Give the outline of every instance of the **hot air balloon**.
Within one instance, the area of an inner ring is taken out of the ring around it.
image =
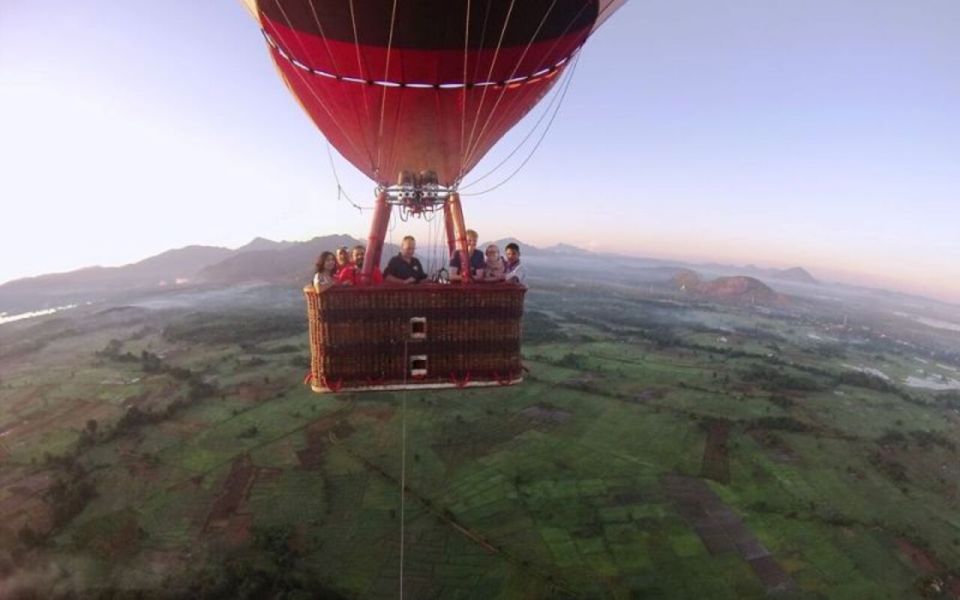
[[[395,207],[405,215],[443,214],[449,251],[461,253],[461,264],[468,264],[464,217],[458,190],[463,180],[494,144],[544,97],[594,30],[626,0],[243,0],[258,24],[280,77],[299,104],[339,153],[378,185],[362,278],[367,282],[380,261],[391,212]],[[510,384],[521,380],[520,329],[525,288],[517,284],[471,285],[468,271],[463,285],[333,288],[319,292],[306,287],[312,356],[310,381],[315,391]]]

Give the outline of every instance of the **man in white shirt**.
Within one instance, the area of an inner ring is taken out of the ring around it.
[[[504,274],[505,281],[523,284],[526,276],[525,269],[520,262],[520,250],[518,244],[514,243],[508,243],[505,248],[505,252],[507,263]]]

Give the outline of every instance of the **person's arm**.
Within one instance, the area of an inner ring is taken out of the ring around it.
[[[524,265],[522,264],[517,266],[511,274],[507,281],[516,283],[520,284],[524,284],[525,276],[525,272]]]
[[[395,274],[400,271],[400,266],[397,261],[399,260],[395,256],[389,263],[383,274],[384,281],[389,284],[406,284],[411,282],[412,278],[410,277],[406,278],[402,278]]]
[[[512,283],[522,283],[523,278],[524,274],[522,265],[517,265],[513,270],[505,274],[505,281]]]
[[[448,281],[460,281],[461,279],[460,272],[459,251],[455,249],[453,257],[452,256],[448,264]]]
[[[416,279],[413,277],[409,277],[405,279],[402,279],[390,273],[384,274],[384,282],[392,284],[406,284],[415,283]]]
[[[396,256],[389,261],[387,266],[382,273],[385,283],[402,283],[402,280],[398,277],[394,275],[396,267],[396,262],[395,264]]]
[[[393,260],[391,260],[386,269],[383,273],[383,278],[385,283],[392,284],[402,284],[406,282],[404,279],[402,279],[394,274],[395,270]]]
[[[479,256],[483,259],[477,258],[474,267],[475,274],[474,279],[481,281],[485,279],[486,267],[486,261],[482,254]],[[471,261],[475,260],[472,256]]]
[[[427,278],[427,275],[422,266],[422,264],[418,259],[414,259],[418,268],[415,271],[414,279],[414,283],[418,283],[423,280]]]
[[[346,267],[340,271],[337,276],[336,281],[338,284],[346,286],[350,286],[354,284],[353,277],[354,272],[355,274],[355,267]]]

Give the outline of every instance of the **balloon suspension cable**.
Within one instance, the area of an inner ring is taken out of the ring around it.
[[[482,126],[474,139],[476,144],[468,144],[465,154],[461,154],[461,175],[463,172],[464,166],[471,163],[474,155],[479,149],[485,134],[494,117],[500,104],[510,87],[505,85],[500,91]],[[517,74],[530,49],[536,41],[537,37],[556,5],[558,0],[553,0],[534,31],[522,52],[517,59],[508,79],[513,79]],[[479,117],[479,109],[476,117]],[[556,41],[553,46],[556,47]]]
[[[313,87],[308,84],[305,73],[298,66],[299,62],[288,54],[284,57],[281,44],[272,37],[265,29],[260,29],[268,45],[287,60],[295,67],[294,71],[298,78],[307,88],[314,99],[349,143],[358,152],[362,152],[356,142],[343,127],[328,106]],[[276,4],[282,15],[287,27],[292,31],[296,29],[293,25],[289,16],[280,3]],[[295,39],[304,55],[308,54],[303,42],[299,37],[295,35]],[[363,138],[363,144],[370,161],[373,165],[373,157],[367,144],[366,138]],[[314,16],[318,27],[322,32],[322,27],[314,9]],[[329,47],[327,47],[328,55],[330,54]],[[313,3],[309,2],[312,10]]]
[[[407,374],[409,369],[408,346],[404,341],[404,389],[402,395],[401,420],[401,459],[400,514],[400,533],[399,598],[402,600],[404,595],[405,524],[406,466],[406,440],[407,436],[406,421],[407,393]]]
[[[491,192],[499,188],[508,182],[523,169],[532,158],[544,140],[552,125],[562,105],[576,69],[581,54],[578,52],[574,55],[574,59],[570,69],[570,74],[564,84],[557,104],[541,135],[529,153],[515,170],[511,172],[508,176],[496,184],[488,188],[478,192],[469,192],[461,193],[462,196],[477,196]],[[479,179],[463,187],[465,188],[476,183]]]
[[[361,213],[365,210],[371,210],[375,207],[369,206],[362,206],[353,201],[341,184],[337,171],[329,142],[327,142],[326,147],[330,165],[335,181],[337,188],[337,200],[343,199],[347,201],[350,205]]]
[[[554,107],[558,100],[563,94],[564,90],[568,87],[573,75],[575,71],[575,66],[581,46],[571,56],[574,60],[573,66],[564,73],[563,78],[563,82],[555,88],[550,100],[545,108],[541,113],[535,124],[530,129],[521,141],[497,164],[482,175],[465,184],[458,186],[458,190],[464,190],[474,186],[495,173],[509,161],[530,139],[539,129],[547,115],[556,114]],[[559,105],[555,108],[559,111]],[[544,133],[540,139],[546,134]]]

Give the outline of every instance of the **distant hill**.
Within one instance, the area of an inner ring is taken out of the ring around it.
[[[275,241],[260,237],[256,237],[247,244],[236,249],[233,253],[238,254],[246,252],[268,250],[276,250],[286,248],[294,245],[300,242],[282,241]]]
[[[772,276],[778,279],[800,283],[811,284],[817,285],[821,283],[816,279],[807,271],[801,267],[795,267],[779,271],[773,270],[770,271],[777,271]]]
[[[670,280],[672,286],[683,294],[695,297],[718,302],[748,305],[777,306],[786,303],[786,297],[777,293],[761,281],[755,278],[747,276],[735,276],[721,277],[705,282],[695,271],[684,269]]]
[[[200,270],[232,255],[234,251],[227,248],[195,245],[168,251],[132,264],[116,267],[91,267],[63,273],[51,274],[16,280],[0,285],[0,310],[11,312],[22,309],[28,310],[53,305],[90,300],[118,293],[141,289],[155,288],[189,282]]]
[[[482,250],[491,244],[495,244],[500,250],[501,254],[503,253],[507,244],[512,243],[516,243],[520,248],[521,252],[521,256],[534,256],[544,253],[541,249],[535,246],[523,242],[515,238],[509,237],[491,241],[486,241],[479,244],[478,247]]]
[[[735,266],[712,263],[695,265],[696,267],[717,275],[746,275],[768,281],[782,281],[812,285],[819,285],[821,282],[815,278],[805,269],[801,267],[795,267],[786,269],[764,268],[750,264],[743,266]]]
[[[236,249],[206,246],[193,246],[167,251],[132,264],[116,267],[90,267],[69,272],[45,275],[12,281],[0,286],[0,312],[11,313],[106,299],[126,294],[161,290],[168,287],[201,284],[228,285],[253,281],[290,284],[310,281],[316,257],[324,250],[334,250],[340,245],[352,246],[363,242],[347,235],[330,235],[303,242],[277,242],[259,237]],[[388,259],[398,249],[387,244],[383,258]]]
[[[592,252],[569,244],[559,243],[555,245],[546,247],[541,250],[546,253],[565,255],[585,256],[593,254]]]
[[[493,241],[484,242],[477,247],[482,249],[491,244],[497,245],[502,253],[508,243],[516,243],[520,248],[522,256],[550,256],[555,255],[578,256],[597,256],[592,252],[569,244],[561,243],[546,247],[539,247],[525,243],[515,238],[503,238]]]
[[[280,244],[274,242],[272,246],[261,243],[256,245],[267,249],[247,251],[207,267],[198,273],[198,280],[205,283],[231,284],[255,281],[274,283],[288,283],[307,282],[311,279],[316,259],[324,251],[334,251],[341,246],[351,247],[364,242],[342,234],[315,238],[305,242],[287,242]],[[387,259],[396,252],[396,248],[387,244],[384,249],[383,258]]]

